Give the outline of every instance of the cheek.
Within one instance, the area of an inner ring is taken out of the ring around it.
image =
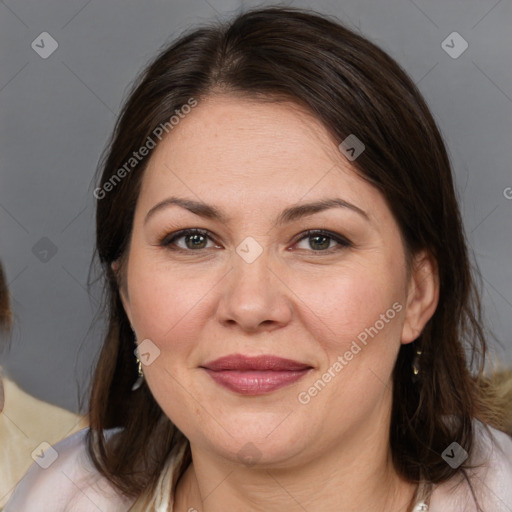
[[[349,425],[369,415],[386,391],[400,346],[400,336],[404,307],[400,289],[401,279],[400,271],[394,274],[391,267],[388,273],[377,272],[367,268],[363,271],[352,271],[338,277],[317,281],[312,293],[311,282],[304,281],[300,293],[307,301],[307,307],[302,307],[303,315],[302,322],[313,337],[313,343],[322,350],[319,372],[301,386],[298,399],[301,404],[309,404],[318,411],[324,411],[318,415],[329,419],[329,424]]]
[[[211,313],[204,310],[208,305],[209,292],[217,281],[211,273],[191,275],[171,269],[155,266],[149,261],[135,256],[131,261],[132,267],[128,277],[130,285],[129,292],[133,321],[139,340],[148,339],[159,348],[159,355],[152,363],[144,368],[145,379],[156,400],[171,420],[186,430],[191,418],[201,416],[201,408],[193,397],[201,395],[190,386],[191,371],[198,347],[198,341],[204,332],[207,319]]]
[[[345,268],[327,275],[307,276],[302,278],[294,283],[294,292],[299,299],[297,303],[303,317],[301,321],[309,326],[308,330],[316,334],[317,341],[321,342],[329,353],[343,351],[357,338],[363,341],[368,330],[375,335],[374,327],[384,336],[390,335],[395,339],[400,331],[400,322],[403,298],[401,292],[402,275],[390,266],[386,271],[382,271],[382,267],[356,266],[352,268]]]
[[[208,293],[214,286],[216,281],[214,272],[201,272],[187,273],[182,270],[175,270],[159,264],[154,265],[151,261],[135,256],[131,262],[128,276],[130,304],[134,324],[138,331],[138,336],[151,339],[156,345],[162,347],[172,339],[173,349],[179,349],[200,330],[205,320],[204,308],[208,300]]]

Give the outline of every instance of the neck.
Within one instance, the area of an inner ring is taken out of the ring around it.
[[[315,512],[334,510],[342,512],[373,512],[380,511],[409,512],[412,508],[417,485],[406,481],[397,474],[392,464],[389,443],[389,428],[383,428],[383,417],[367,420],[348,434],[338,446],[329,446],[315,458],[286,467],[272,468],[246,467],[197,449],[191,444],[192,462],[176,486],[175,512],[199,510],[203,512],[219,512],[227,510],[241,510],[253,512],[270,512],[288,510]]]

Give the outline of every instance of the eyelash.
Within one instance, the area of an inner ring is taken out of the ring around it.
[[[315,253],[323,253],[330,254],[335,251],[341,250],[352,246],[352,243],[346,238],[336,233],[319,229],[315,229],[311,230],[308,230],[300,234],[293,243],[296,244],[303,240],[317,236],[322,236],[330,239],[336,242],[339,246],[331,247],[325,250],[310,250]],[[200,235],[208,238],[213,241],[213,239],[208,231],[197,228],[190,228],[177,231],[166,236],[161,240],[160,245],[174,251],[191,252],[198,252],[205,249],[185,249],[181,247],[172,246],[176,241],[187,236],[196,235]]]

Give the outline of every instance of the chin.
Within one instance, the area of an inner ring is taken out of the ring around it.
[[[258,425],[250,424],[245,429],[239,420],[237,426],[218,433],[221,437],[209,438],[205,439],[203,430],[203,439],[197,441],[197,445],[208,446],[208,450],[215,453],[221,457],[250,468],[274,468],[291,466],[294,459],[298,459],[312,443],[307,440],[312,436],[305,435],[304,425],[285,425],[289,418],[283,421],[283,415],[278,422],[273,416],[271,421],[266,422],[259,416]],[[195,445],[193,437],[191,443]]]

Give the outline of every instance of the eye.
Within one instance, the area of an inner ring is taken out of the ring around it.
[[[189,250],[196,250],[205,249],[213,247],[220,247],[215,244],[208,246],[208,240],[212,241],[208,231],[195,228],[193,229],[188,229],[177,231],[166,236],[159,244],[170,249]],[[180,244],[179,241],[183,241]]]
[[[172,250],[194,251],[211,248],[217,248],[221,247],[214,242],[208,231],[196,228],[181,230],[167,235],[159,244]],[[330,252],[342,249],[352,245],[350,241],[341,235],[331,232],[323,230],[309,230],[301,236],[295,244],[295,248],[310,250],[317,252]],[[298,247],[302,242],[307,240],[309,247]],[[337,244],[333,248],[333,243]]]
[[[341,235],[331,232],[323,230],[308,230],[298,241],[297,245],[303,241],[307,240],[309,247],[298,247],[301,249],[313,249],[314,252],[330,252],[333,250],[339,250],[348,247],[352,245],[350,241]],[[337,246],[332,247],[332,242],[336,242]]]

